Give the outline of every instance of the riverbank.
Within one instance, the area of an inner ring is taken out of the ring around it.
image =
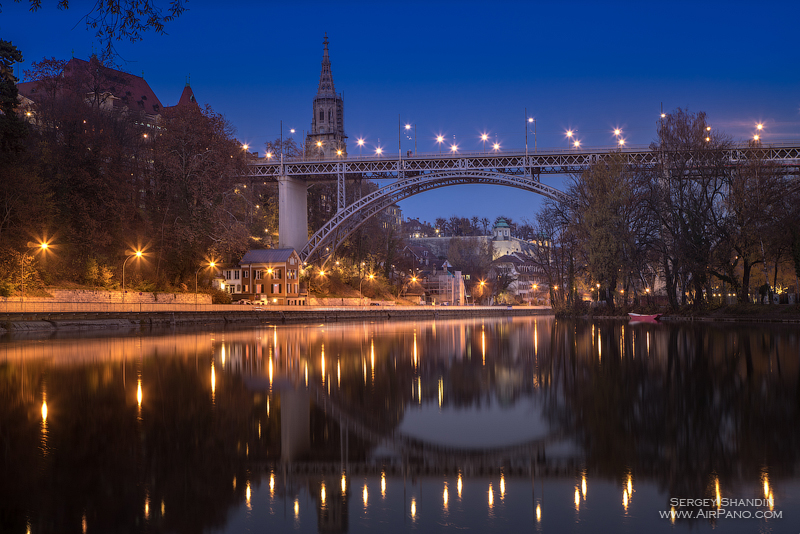
[[[552,315],[550,307],[462,306],[375,306],[333,307],[292,307],[214,306],[215,310],[170,309],[159,311],[52,311],[30,312],[0,312],[0,334],[7,333],[54,330],[135,329],[146,327],[209,325],[240,325],[318,323],[370,320],[451,319],[477,317]]]
[[[774,304],[767,305],[755,304],[736,304],[701,310],[687,308],[674,311],[653,308],[619,307],[612,310],[603,307],[577,310],[571,313],[567,310],[559,310],[554,314],[558,317],[578,317],[602,319],[628,319],[628,312],[646,314],[661,313],[659,320],[664,321],[732,322],[778,323],[800,323],[800,305]]]

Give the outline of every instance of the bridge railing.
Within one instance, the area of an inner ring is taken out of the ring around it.
[[[349,154],[345,157],[332,159],[323,159],[303,156],[292,158],[284,157],[284,163],[294,163],[315,162],[326,163],[370,161],[395,161],[399,159],[436,159],[474,157],[493,157],[551,155],[598,153],[608,153],[614,151],[619,151],[623,153],[633,153],[650,152],[650,144],[626,145],[622,147],[618,145],[598,145],[574,147],[540,147],[518,148],[498,150],[460,150],[454,153],[444,147],[442,151],[418,152],[409,155],[408,151],[404,151],[401,158],[394,152],[386,151],[380,155],[372,154]],[[787,139],[779,139],[760,143],[757,148],[767,149],[782,148],[792,148],[800,146],[800,141]],[[260,158],[250,164],[280,164],[279,158],[274,156],[270,158]],[[746,149],[755,148],[748,142],[734,143],[730,148],[735,149]]]

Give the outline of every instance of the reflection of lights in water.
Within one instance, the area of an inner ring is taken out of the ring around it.
[[[215,393],[216,381],[215,374],[215,370],[213,361],[212,360],[211,369],[211,381],[212,397]]]
[[[363,492],[362,493],[364,506],[366,507],[368,503],[368,489],[366,483],[363,488]]]
[[[672,523],[674,524],[676,519],[676,511],[674,507],[671,507],[670,514],[670,518]]]
[[[251,509],[251,490],[250,483],[251,482],[247,481],[246,490],[246,502],[248,509]]]
[[[439,405],[441,408],[443,401],[443,378],[440,378],[438,382],[438,391]]]
[[[221,347],[221,361],[222,367],[224,370],[226,358],[226,353],[225,346],[224,343]]]
[[[82,516],[81,527],[82,525],[82,533],[85,534],[87,531],[87,521],[85,513]]]
[[[370,354],[371,364],[371,368],[374,374],[375,362],[375,361],[374,340],[371,341]]]
[[[538,321],[534,323],[534,356],[538,356]]]
[[[142,390],[141,378],[138,378],[137,383],[137,400],[138,408],[141,409],[142,401],[143,397]]]
[[[715,489],[717,508],[721,507],[721,495],[720,488],[719,479],[717,476],[715,479]]]
[[[341,489],[343,494],[345,494],[346,490],[346,476],[343,472],[341,480]]]
[[[386,487],[386,483],[385,472],[382,472],[381,477],[381,489],[382,497],[385,497]]]
[[[259,420],[258,427],[258,434],[259,440],[261,437],[261,423]]]
[[[269,482],[270,496],[273,496],[274,492],[275,482],[275,478],[274,473],[271,473]]]
[[[413,358],[414,366],[416,367],[418,363],[417,339],[416,332],[414,332],[413,337]]]
[[[629,502],[629,498],[627,488],[623,489],[623,506],[625,510],[626,511],[627,511]]]
[[[411,508],[410,508],[412,519],[414,519],[416,515],[416,503],[415,498],[412,497],[411,504]]]
[[[576,485],[574,495],[574,504],[577,511],[579,509],[580,501],[580,492],[578,487]]]
[[[321,485],[320,493],[320,497],[321,503],[324,506],[326,503],[326,490],[324,482]]]
[[[647,351],[648,357],[650,354],[650,332],[647,332],[646,337]]]
[[[234,475],[232,483],[233,489],[235,492],[237,485],[237,479]]]
[[[445,509],[447,509],[448,505],[448,496],[449,498],[447,484],[445,483],[443,491],[443,504]]]
[[[341,384],[341,376],[340,361],[337,360],[337,386],[340,386]]]
[[[308,385],[308,365],[306,361],[304,368],[305,384],[306,388]]]
[[[601,361],[602,359],[602,343],[601,334],[598,328],[598,360]]]
[[[299,515],[299,500],[296,498],[294,501],[294,511],[295,517],[298,517]]]
[[[162,498],[161,505],[161,515],[163,516],[165,513],[165,502]]]
[[[322,345],[321,354],[321,378],[322,384],[324,387],[325,381],[325,359],[324,344]]]
[[[42,413],[42,420],[45,424],[47,421],[48,409],[46,399],[42,401],[41,415]]]
[[[485,365],[486,352],[485,343],[485,333],[482,326],[481,338],[482,358],[482,364]]]
[[[771,489],[768,498],[769,506],[770,510],[773,510],[774,508],[774,496],[772,491]]]
[[[270,412],[270,402],[269,397],[267,397],[266,408],[266,413],[269,418]]]
[[[144,505],[144,513],[145,519],[149,519],[150,508],[150,504],[149,495],[146,495]]]
[[[536,508],[536,518],[537,522],[540,522],[542,513],[541,512],[541,507],[539,503],[537,503]]]
[[[501,498],[503,498],[505,493],[505,485],[504,476],[505,475],[501,474],[500,487],[501,494]]]
[[[270,355],[268,362],[268,369],[269,385],[270,389],[272,388],[273,378],[273,360],[271,356]]]
[[[627,480],[627,490],[630,496],[631,495],[632,495],[633,490],[632,487],[632,476],[629,472]]]
[[[419,375],[418,378],[418,401],[420,405],[422,401],[422,400],[421,377]]]
[[[457,483],[458,497],[461,498],[462,492],[462,477],[460,473],[459,472]]]
[[[581,485],[582,495],[584,499],[586,498],[587,490],[587,483],[585,475],[583,476],[582,477],[582,483]]]
[[[493,507],[494,498],[492,485],[490,483],[488,491],[488,504],[490,508]]]

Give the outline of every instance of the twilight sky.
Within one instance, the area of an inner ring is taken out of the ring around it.
[[[278,138],[282,119],[285,136],[294,127],[298,140],[311,124],[311,107],[319,79],[323,34],[327,31],[335,88],[343,94],[349,154],[358,155],[357,137],[366,139],[365,154],[379,144],[390,154],[398,154],[398,119],[416,125],[418,152],[438,152],[435,136],[440,133],[463,150],[482,150],[480,134],[485,132],[505,149],[525,148],[525,111],[536,120],[536,142],[539,147],[567,147],[564,131],[574,129],[583,146],[612,146],[615,126],[621,128],[628,145],[647,145],[653,140],[660,108],[707,112],[712,127],[742,141],[753,134],[755,122],[764,122],[764,141],[800,141],[800,2],[703,2],[533,2],[417,1],[394,2],[318,1],[262,2],[243,0],[236,2],[188,1],[186,13],[166,28],[168,35],[147,34],[139,43],[117,42],[123,70],[144,76],[164,105],[175,105],[188,75],[198,101],[225,115],[236,129],[238,138],[263,154],[265,141]],[[87,59],[93,50],[94,33],[81,22],[93,1],[73,0],[69,11],[58,11],[53,0],[35,14],[28,12],[29,1],[3,0],[0,16],[0,36],[18,46],[25,59],[18,76],[33,62],[46,57]],[[432,221],[437,217],[463,216],[531,218],[542,201],[538,195],[510,188],[474,185],[443,188],[402,201],[403,216]],[[561,188],[563,177],[549,176],[543,182]],[[413,149],[413,138],[403,138],[403,151]]]

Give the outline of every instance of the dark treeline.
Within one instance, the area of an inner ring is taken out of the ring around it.
[[[565,202],[548,201],[533,223],[535,234],[549,236],[554,246],[539,249],[536,260],[551,283],[571,289],[559,294],[568,304],[577,301],[579,291],[613,306],[616,299],[635,302],[644,295],[660,294],[672,308],[685,305],[704,307],[721,293],[736,294],[739,302],[748,302],[753,295],[768,296],[782,287],[795,285],[800,266],[800,192],[796,179],[763,157],[761,142],[752,141],[748,157],[733,161],[725,155],[733,142],[721,132],[711,131],[704,113],[692,113],[679,109],[663,118],[651,150],[657,153],[660,163],[650,168],[628,167],[619,152],[613,152],[578,176],[572,176],[567,192],[572,200]],[[751,287],[757,268],[762,287]]]

